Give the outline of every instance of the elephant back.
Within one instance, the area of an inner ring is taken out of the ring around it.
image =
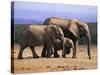
[[[71,32],[73,36],[78,37],[79,37],[79,34],[76,34],[80,32],[79,31],[77,24],[78,25],[79,20],[75,19],[66,19],[55,17],[49,17],[51,18],[47,18],[44,23],[45,24],[49,25],[52,24],[58,26],[63,29],[64,33],[68,32]],[[67,32],[65,32],[65,31],[66,31]]]
[[[67,19],[60,18],[56,17],[49,17],[51,18],[47,18],[44,22],[45,25],[51,25],[49,24],[55,25],[61,27],[68,25],[69,25],[69,22],[71,22]]]

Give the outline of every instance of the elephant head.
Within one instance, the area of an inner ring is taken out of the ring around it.
[[[89,59],[91,59],[90,52],[91,37],[90,34],[89,29],[87,24],[80,21],[76,19],[68,19],[56,18],[50,17],[48,18],[44,21],[44,24],[48,25],[53,24],[61,28],[62,28],[63,32],[64,32],[64,36],[71,39],[73,41],[74,47],[73,54],[73,58],[77,57],[76,56],[76,49],[77,51],[76,47],[77,48],[78,39],[81,37],[86,37],[87,41],[87,46],[88,50],[87,48]]]
[[[86,38],[87,40],[87,50],[89,58],[90,59],[91,59],[90,50],[91,42],[91,38],[89,29],[87,24],[85,23],[79,22],[79,27],[80,37],[82,37],[82,36]]]
[[[48,27],[47,25],[46,32],[46,33],[50,35],[48,36],[52,39],[64,39],[64,35],[62,29],[54,25],[49,25]]]
[[[47,25],[46,32],[47,36],[51,39],[51,42],[56,39],[60,39],[62,43],[62,52],[64,55],[65,50],[64,46],[65,44],[64,40],[64,36],[63,32],[61,28],[54,25],[49,25],[48,27]],[[52,54],[53,54],[53,52],[49,53]],[[49,34],[49,35],[48,36],[48,34]],[[47,40],[47,42],[48,42],[48,41]]]
[[[71,51],[71,47],[73,49],[74,48],[73,41],[71,39],[65,38],[65,44],[66,52],[68,55]]]
[[[90,53],[90,49],[91,39],[90,32],[87,24],[75,19],[71,20],[71,22],[69,28],[68,28],[70,32],[72,32],[74,36],[78,38],[83,37],[85,37],[87,40],[87,50],[89,58],[90,60],[91,58]]]

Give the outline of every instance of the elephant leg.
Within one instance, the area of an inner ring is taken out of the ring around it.
[[[34,46],[32,46],[30,47],[34,58],[38,58],[39,57],[35,51],[35,50]]]
[[[47,48],[46,52],[47,52],[46,58],[47,57],[51,57],[51,56],[53,53],[53,46],[52,45],[48,45]]]
[[[53,54],[53,50],[51,48],[50,50],[45,46],[43,49],[41,56],[44,57],[49,57]]]
[[[51,57],[50,50],[52,49],[47,49],[47,53],[46,57],[49,57],[47,58]]]
[[[64,52],[62,49],[62,57],[65,58],[66,56],[66,51],[67,53],[66,48],[64,45]]]
[[[53,49],[51,47],[51,51],[50,49],[49,53],[51,56],[53,53]]]
[[[51,57],[51,56],[53,53],[53,48],[52,43],[50,38],[48,38],[50,37],[46,38],[45,43],[46,41],[46,45],[44,46],[46,46],[46,50],[47,54],[46,57]]]
[[[71,50],[71,48],[69,47],[65,49],[68,49],[66,50],[66,54],[70,54]]]
[[[72,58],[77,58],[76,55],[77,48],[78,42],[77,40],[73,42],[74,44],[73,54]]]
[[[22,55],[24,50],[26,47],[27,46],[21,46],[18,56],[18,59],[23,59]]]
[[[59,57],[59,53],[58,55],[57,50],[54,50],[54,57]]]
[[[43,49],[41,56],[42,57],[46,57],[46,46],[44,46]]]

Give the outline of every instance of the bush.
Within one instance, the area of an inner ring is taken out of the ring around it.
[[[14,42],[16,43],[20,43],[21,39],[22,32],[23,32],[26,27],[25,25],[15,25],[14,28]]]
[[[20,43],[21,39],[21,35],[24,30],[27,26],[28,25],[15,25],[14,28],[14,32],[15,30],[14,35],[15,39],[14,40],[15,43]],[[93,44],[97,44],[97,23],[88,23],[90,31],[91,37],[91,43]],[[87,40],[83,38],[79,40],[79,43],[82,44],[86,44],[86,41],[83,40]]]

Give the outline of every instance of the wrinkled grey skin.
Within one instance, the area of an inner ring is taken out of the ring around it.
[[[54,57],[59,57],[59,54],[56,52],[62,50],[62,44],[61,40],[57,39],[54,39],[53,42],[54,53]],[[71,49],[75,48],[73,47],[73,43],[71,39],[65,38],[64,37],[65,46],[64,44],[65,49],[65,53],[64,51],[65,55],[70,53],[71,51]],[[46,49],[45,48],[42,52],[42,55],[40,56],[45,57],[46,53]]]
[[[57,51],[62,50],[61,44],[62,44],[61,40],[57,39],[53,41],[54,53],[54,57],[59,57],[58,53],[57,52]],[[68,55],[71,51],[71,47],[73,50],[74,45],[73,47],[73,44],[72,40],[68,39],[69,38],[64,38],[65,46],[64,45],[65,49],[66,49],[64,53],[65,53],[64,55],[66,55],[67,52]]]
[[[65,19],[52,17],[51,18],[47,18],[44,22],[44,24],[48,25],[51,24],[55,25],[61,28],[62,28],[63,32],[64,32],[64,36],[72,40],[74,45],[73,56],[71,57],[76,58],[76,52],[78,43],[78,39],[81,37],[85,37],[87,40],[87,51],[89,59],[91,59],[90,51],[91,39],[90,33],[87,23],[84,23],[76,19],[70,19],[72,20],[68,19]],[[64,56],[65,58],[65,55]]]
[[[52,54],[53,50],[52,47],[53,49],[52,44],[52,40],[56,39],[60,39],[63,43],[62,46],[64,50],[64,45],[63,47],[64,43],[63,40],[64,42],[64,37],[62,29],[56,26],[52,25],[48,26],[44,25],[30,25],[23,31],[22,35],[22,39],[20,45],[21,49],[20,47],[20,51],[18,55],[18,59],[22,59],[23,57],[22,58],[23,51],[26,47],[30,47],[31,50],[34,58],[38,58],[39,57],[35,51],[35,46],[39,46],[44,45],[48,48],[46,48],[48,54],[47,55],[48,58],[50,55],[50,51]]]

